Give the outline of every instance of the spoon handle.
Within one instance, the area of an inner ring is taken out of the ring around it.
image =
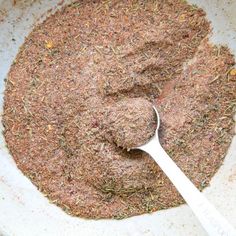
[[[150,154],[157,163],[172,182],[175,186],[186,202],[192,210],[206,231],[210,236],[236,236],[236,231],[220,213],[216,209],[204,196],[194,185],[186,176],[174,162],[165,151],[160,144],[158,138],[155,137],[146,144],[138,148]]]

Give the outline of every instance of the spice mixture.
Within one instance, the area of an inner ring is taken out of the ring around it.
[[[116,142],[119,146],[128,137],[128,146],[132,145],[128,136],[122,141],[122,133],[116,133],[116,124],[110,128],[105,123],[115,119],[115,114],[121,116],[120,104],[126,99],[138,106],[138,99],[145,99],[157,106],[161,119],[160,141],[167,152],[200,190],[208,185],[211,178],[221,165],[232,137],[233,120],[232,115],[235,111],[236,97],[235,90],[236,74],[232,68],[234,61],[227,48],[213,46],[207,41],[210,28],[203,11],[180,0],[153,1],[133,0],[94,1],[86,0],[76,2],[62,9],[35,28],[26,40],[9,72],[6,84],[3,121],[5,128],[5,138],[9,149],[17,165],[49,199],[70,214],[88,218],[114,218],[118,219],[176,206],[184,202],[174,187],[153,160],[145,153],[135,150],[127,151],[117,146],[109,137],[118,134]],[[124,116],[133,112],[129,104],[124,111]],[[135,130],[128,134],[132,137],[141,131]],[[107,116],[114,109],[114,115]]]
[[[124,99],[110,107],[107,108],[103,117],[104,123],[102,128],[107,139],[117,144],[117,146],[122,147],[128,150],[139,146],[144,144],[148,142],[150,138],[154,135],[157,124],[155,114],[152,103],[151,103],[144,99],[140,98],[131,98],[129,99]]]

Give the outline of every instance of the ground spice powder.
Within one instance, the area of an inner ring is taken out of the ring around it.
[[[105,136],[110,142],[114,142],[117,146],[129,150],[136,147],[140,146],[148,142],[150,138],[154,135],[157,125],[156,115],[154,111],[152,103],[142,98],[130,98],[128,99],[123,99],[115,104],[109,106],[104,109],[103,122],[101,129],[103,130]]]
[[[236,76],[231,71],[234,61],[227,48],[213,46],[207,41],[210,28],[203,11],[180,0],[162,1],[92,1],[88,0],[76,2],[62,9],[35,28],[27,38],[10,70],[6,84],[3,121],[5,129],[4,134],[9,149],[18,167],[50,200],[72,215],[89,218],[114,218],[118,219],[177,206],[184,201],[167,178],[151,158],[143,152],[123,150],[104,136],[104,120],[105,108],[114,106],[122,100],[139,98],[146,99],[157,106],[161,117],[161,128],[160,135],[161,143],[173,159],[200,190],[208,185],[211,178],[221,165],[232,137],[233,120],[232,115],[235,111],[236,98],[235,91]]]

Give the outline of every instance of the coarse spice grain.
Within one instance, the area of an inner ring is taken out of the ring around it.
[[[118,146],[128,150],[142,145],[148,142],[150,138],[154,135],[157,124],[156,117],[153,107],[152,103],[142,98],[130,98],[128,99],[123,99],[115,104],[106,108],[105,109],[103,119],[103,127],[104,135],[110,142],[114,142]]]
[[[4,134],[9,149],[19,169],[54,203],[61,207],[69,214],[89,218],[114,218],[118,219],[177,206],[184,202],[174,187],[153,160],[146,154],[138,150],[128,152],[119,147],[104,135],[104,120],[107,108],[115,106],[124,99],[144,98],[157,106],[161,119],[160,141],[172,158],[200,190],[208,185],[211,178],[221,165],[232,137],[233,123],[232,115],[235,111],[236,97],[235,91],[236,75],[230,72],[234,63],[233,57],[227,48],[213,46],[207,41],[210,28],[203,11],[180,0],[155,1],[127,0],[96,1],[86,0],[73,3],[49,17],[32,31],[21,48],[10,70],[6,84],[3,121],[5,128]]]

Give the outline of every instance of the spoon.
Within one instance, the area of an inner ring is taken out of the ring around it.
[[[157,109],[153,107],[155,111],[157,119],[157,126],[155,134],[148,142],[141,146],[134,148],[142,150],[149,154],[156,162],[164,172],[171,181],[182,196],[200,222],[203,227],[207,233],[211,236],[236,236],[236,231],[227,221],[216,209],[204,196],[194,185],[168,155],[162,147],[159,141],[158,132],[160,125],[160,118]]]

